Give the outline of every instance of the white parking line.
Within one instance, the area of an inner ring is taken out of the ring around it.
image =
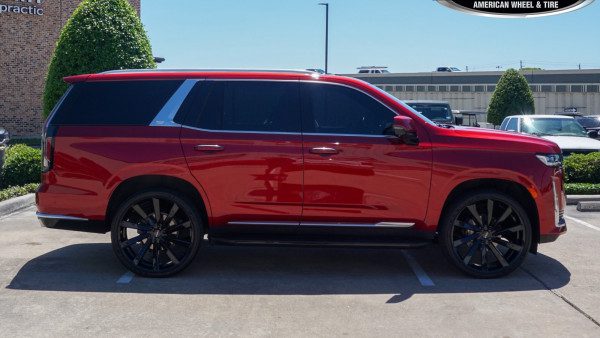
[[[418,279],[421,285],[426,287],[435,286],[433,282],[411,254],[404,250],[401,251],[405,259],[406,260]]]
[[[119,284],[127,284],[131,282],[134,276],[135,275],[131,272],[126,272],[118,279],[116,283]]]
[[[600,227],[595,226],[584,221],[570,216],[564,215],[565,218],[569,220],[573,221],[580,224],[595,230],[600,231]]]

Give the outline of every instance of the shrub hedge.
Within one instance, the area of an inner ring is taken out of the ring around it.
[[[569,195],[571,194],[578,195],[600,195],[600,184],[586,183],[565,183],[565,193]]]
[[[565,182],[570,183],[589,183],[600,184],[600,152],[594,152],[596,153],[584,154],[574,154],[567,157],[564,160]]]
[[[8,200],[8,199],[25,195],[29,193],[34,193],[38,189],[39,185],[38,183],[31,183],[23,186],[16,186],[7,188],[0,191],[0,201]]]
[[[35,183],[40,181],[41,163],[41,151],[22,144],[17,144],[6,149],[5,162],[0,173],[0,188],[4,188],[14,186],[20,186],[31,183]]]

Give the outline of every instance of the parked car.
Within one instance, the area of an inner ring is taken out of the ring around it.
[[[67,77],[70,88],[52,112],[44,128],[42,184],[36,195],[38,216],[44,226],[82,231],[111,232],[112,247],[121,264],[137,274],[154,277],[171,275],[184,269],[194,259],[206,234],[211,244],[329,245],[409,248],[429,245],[437,237],[443,252],[455,266],[474,277],[489,278],[505,275],[519,267],[529,252],[536,252],[538,244],[553,241],[566,231],[560,149],[552,142],[536,137],[475,128],[441,127],[386,92],[358,79],[330,75],[316,76],[313,72],[273,71],[120,71]]]
[[[4,161],[4,157],[6,148],[10,139],[9,134],[5,129],[0,127],[0,168],[2,168]]]
[[[373,66],[364,66],[358,68],[358,73],[361,74],[384,74],[391,73],[386,69],[389,67]]]
[[[325,74],[327,73],[322,69],[314,68],[310,68],[312,69],[307,69],[307,71],[313,72],[324,75]]]
[[[404,100],[404,104],[405,103],[415,110],[421,114],[434,122],[442,124],[455,124],[455,118],[448,102],[447,101],[427,100]]]
[[[592,131],[596,131],[596,138],[598,138],[597,133],[599,133],[600,131],[600,115],[589,115],[585,116],[580,116],[574,117],[576,121],[584,127],[588,132]]]
[[[462,71],[458,68],[454,67],[438,67],[436,71],[439,72],[460,72]]]
[[[505,118],[502,123],[500,129],[536,135],[554,142],[561,148],[564,156],[567,156],[573,153],[581,153],[585,154],[600,151],[600,141],[593,139],[598,137],[598,131],[593,131],[587,132],[573,117],[556,115],[513,115]]]

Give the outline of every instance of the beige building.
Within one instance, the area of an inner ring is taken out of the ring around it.
[[[12,136],[29,137],[27,136],[39,137],[42,125],[42,99],[45,77],[48,65],[61,29],[81,0],[0,0],[0,126],[8,130]],[[141,0],[129,0],[139,12]]]
[[[486,112],[493,92],[499,79],[503,72],[429,72],[425,73],[356,74],[350,75],[376,85],[403,100],[443,100],[448,101],[453,109]],[[536,114],[554,114],[558,112],[575,111],[585,114],[600,114],[600,69],[591,70],[563,70],[541,71],[527,71],[523,72],[531,87],[535,100]]]

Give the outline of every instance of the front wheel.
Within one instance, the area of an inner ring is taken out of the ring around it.
[[[187,199],[181,198],[168,191],[159,190],[139,193],[134,195],[128,199],[119,207],[112,220],[111,235],[113,250],[121,263],[127,268],[136,274],[148,277],[165,277],[170,276],[182,270],[190,264],[197,253],[203,236],[202,223],[197,211]]]
[[[532,233],[531,224],[526,212],[516,200],[509,196],[502,193],[491,191],[482,191],[462,197],[450,206],[442,221],[440,231],[440,242],[442,250],[452,263],[465,273],[478,278],[494,278],[509,274],[521,265],[529,250],[532,240]]]

